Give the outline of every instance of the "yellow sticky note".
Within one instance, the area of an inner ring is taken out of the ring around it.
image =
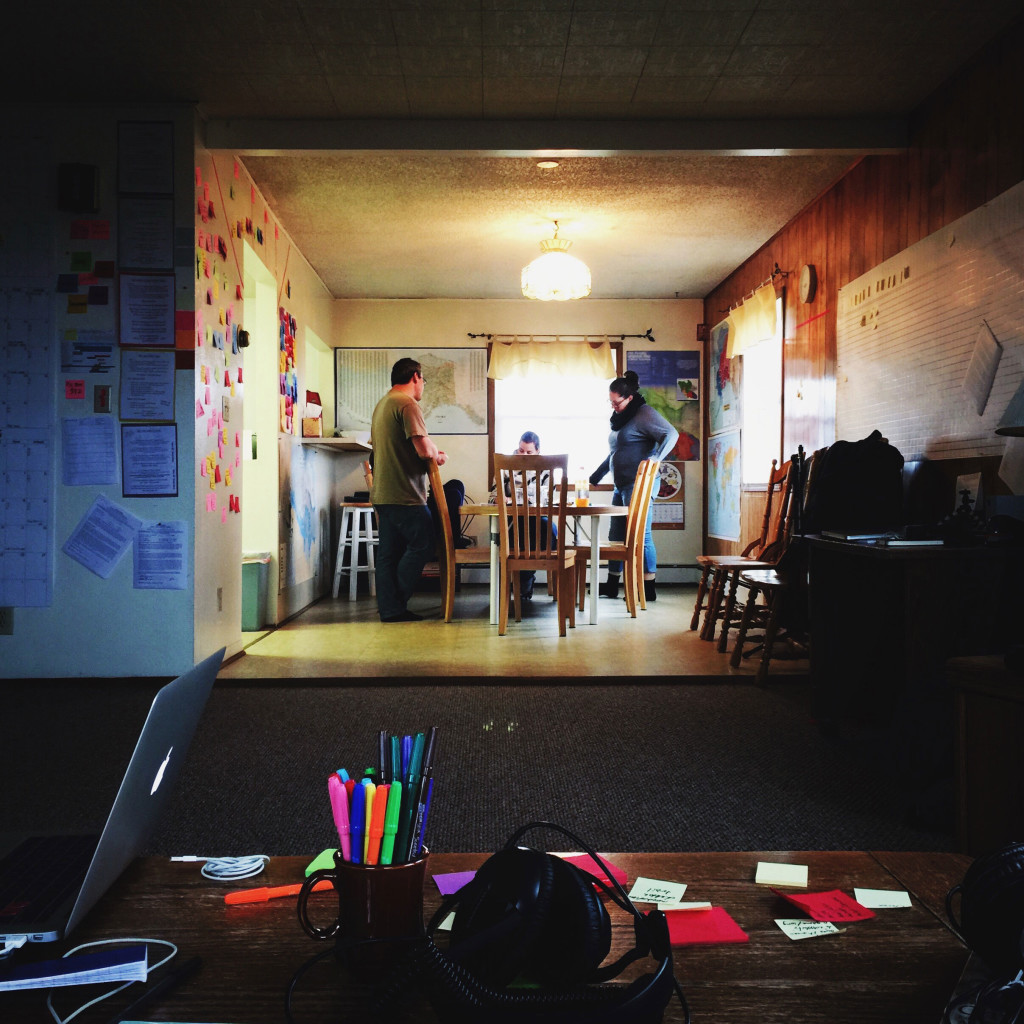
[[[757,884],[789,886],[806,888],[808,883],[808,869],[806,865],[791,864],[785,863],[758,862],[755,878]]]

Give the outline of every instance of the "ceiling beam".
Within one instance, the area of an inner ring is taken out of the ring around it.
[[[696,152],[721,155],[784,156],[825,154],[854,155],[896,153],[907,149],[909,134],[908,122],[901,118],[866,118],[862,119],[593,121],[561,120],[279,120],[248,119],[210,120],[205,124],[204,139],[208,149],[263,156],[299,151],[348,153],[444,151],[452,155],[511,157],[647,155],[654,156]]]

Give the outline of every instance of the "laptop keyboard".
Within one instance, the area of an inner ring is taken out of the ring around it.
[[[0,860],[0,929],[9,931],[20,928],[30,931],[33,922],[44,921],[76,893],[83,880],[98,840],[96,835],[31,836]]]

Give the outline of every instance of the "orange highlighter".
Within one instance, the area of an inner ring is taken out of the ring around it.
[[[371,819],[367,834],[368,842],[366,863],[370,865],[378,864],[380,851],[384,828],[386,808],[388,801],[389,785],[382,785],[377,787],[374,799]]]
[[[235,891],[224,895],[225,903],[229,905],[263,902],[273,899],[290,896],[297,896],[302,887],[302,883],[271,887],[265,887]],[[326,879],[314,884],[312,891],[320,891],[332,888],[334,883]]]

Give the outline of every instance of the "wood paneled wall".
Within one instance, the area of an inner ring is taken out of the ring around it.
[[[775,283],[785,287],[786,338],[784,352],[783,415],[784,457],[803,445],[808,453],[835,440],[836,307],[839,288],[900,251],[973,210],[1024,179],[1024,22],[1021,18],[931,96],[912,117],[910,145],[904,154],[865,157],[705,298],[704,319],[709,327],[721,321],[730,307],[766,280],[776,264],[790,276]],[[815,265],[818,277],[817,295],[809,305],[798,301],[798,271],[805,262]],[[756,521],[764,496],[755,492],[743,495],[741,517],[744,525]],[[739,545],[705,539],[705,550],[714,553],[736,553],[747,540],[745,533]]]

